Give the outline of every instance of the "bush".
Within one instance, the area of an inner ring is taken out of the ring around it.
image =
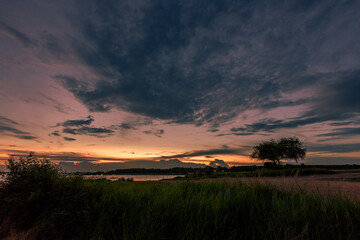
[[[44,159],[40,159],[35,156],[32,151],[28,156],[24,157],[20,157],[17,162],[13,156],[8,160],[7,167],[9,171],[6,178],[5,183],[5,187],[15,187],[26,188],[34,186],[42,188],[52,184],[60,179],[62,175],[58,166],[53,164],[45,158]]]
[[[8,208],[2,208],[3,211],[12,211],[13,218],[20,217],[23,221],[17,221],[18,224],[25,225],[22,223],[31,223],[33,219],[37,217],[41,208],[54,198],[54,190],[60,186],[60,182],[63,178],[59,168],[46,159],[38,159],[32,151],[28,156],[20,157],[18,161],[14,157],[10,157],[7,167],[9,171],[1,187],[0,192],[1,204],[4,206],[8,206]],[[12,208],[14,204],[18,207]],[[4,213],[0,213],[1,216]]]
[[[276,169],[277,168],[277,164],[272,162],[264,162],[264,167],[267,169]]]
[[[27,156],[21,157],[17,160],[13,157],[9,158],[7,167],[9,172],[0,190],[0,227],[0,239],[9,234],[10,229],[22,230],[39,228],[47,231],[40,233],[48,239],[60,238],[61,239],[69,239],[71,234],[76,230],[76,226],[81,226],[84,221],[84,211],[87,211],[89,203],[88,199],[94,199],[89,197],[86,190],[83,186],[84,180],[80,177],[69,177],[62,174],[59,167],[53,164],[48,159],[40,159],[31,153]],[[41,234],[34,231],[34,234]],[[33,238],[30,235],[29,239]]]

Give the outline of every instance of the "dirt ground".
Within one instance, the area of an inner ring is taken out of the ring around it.
[[[270,184],[282,190],[286,190],[301,189],[309,193],[319,193],[326,197],[327,196],[333,196],[338,194],[345,195],[355,200],[360,200],[360,173],[338,173],[340,174],[319,175],[309,176],[287,177],[251,177],[235,178],[229,177],[214,179],[208,179],[205,181],[223,181],[233,183],[240,182],[248,184],[254,184],[258,183],[265,184]],[[358,181],[349,181],[358,177]]]

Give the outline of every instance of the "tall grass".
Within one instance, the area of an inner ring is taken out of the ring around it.
[[[81,178],[63,176],[46,161],[40,162],[35,159],[24,159],[17,164],[10,165],[11,178],[0,187],[0,238],[7,236],[11,230],[27,232],[27,239],[360,239],[360,204],[340,195],[324,199],[318,195],[309,195],[302,191],[282,192],[273,187],[257,184],[250,186],[239,183],[231,184],[223,182],[209,183],[184,182],[164,183],[110,182],[103,180],[85,180]]]
[[[10,196],[2,196],[1,213],[2,219],[6,219],[13,223],[11,227],[18,229],[31,229],[29,238],[34,239],[44,238],[49,239],[243,239],[360,239],[360,205],[341,196],[333,197],[325,200],[319,196],[306,194],[302,192],[281,192],[269,186],[256,185],[250,186],[239,184],[215,183],[196,183],[190,182],[170,184],[158,183],[123,183],[64,178],[57,188],[33,200],[30,192],[20,207],[17,202],[12,202]],[[38,200],[40,204],[34,205]]]

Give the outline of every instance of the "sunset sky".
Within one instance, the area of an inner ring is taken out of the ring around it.
[[[274,138],[295,136],[305,143],[308,153],[304,164],[360,164],[360,1],[303,1],[219,1],[206,0],[188,1],[145,1],[140,0],[118,1],[92,1],[88,0],[68,1],[25,1],[1,0],[0,8],[0,170],[5,168],[4,164],[11,154],[18,156],[33,151],[58,163],[67,171],[92,171],[134,167],[163,168],[178,166],[198,166],[183,163],[208,164],[216,159],[224,160],[230,165],[253,165],[257,163],[249,158],[253,146],[260,142]]]

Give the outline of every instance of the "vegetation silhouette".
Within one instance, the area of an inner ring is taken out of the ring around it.
[[[87,180],[80,177],[68,176],[61,173],[60,169],[45,159],[38,159],[33,153],[18,160],[13,158],[9,159],[8,167],[10,171],[6,180],[0,187],[0,239],[4,239],[13,233],[25,232],[27,235],[21,239],[360,239],[359,223],[360,219],[360,205],[341,195],[325,198],[319,195],[308,195],[303,190],[286,192],[267,185],[230,184],[222,182],[176,181],[169,183],[143,182],[110,182],[102,180]],[[208,168],[209,173],[213,173],[213,168]]]
[[[265,167],[271,167],[271,165],[275,167],[280,165],[280,161],[286,159],[290,160],[294,160],[297,162],[304,159],[306,155],[306,148],[303,147],[303,143],[296,137],[291,137],[287,138],[281,138],[278,140],[271,139],[270,141],[266,141],[262,142],[254,147],[252,153],[250,157],[259,161],[264,161]]]
[[[37,184],[43,186],[61,177],[60,169],[57,165],[53,164],[46,158],[40,159],[36,156],[34,152],[30,152],[28,156],[21,156],[17,162],[13,156],[8,159],[8,163],[7,168],[9,171],[6,178],[7,186],[14,185],[18,185],[20,183],[25,186],[28,185]]]

